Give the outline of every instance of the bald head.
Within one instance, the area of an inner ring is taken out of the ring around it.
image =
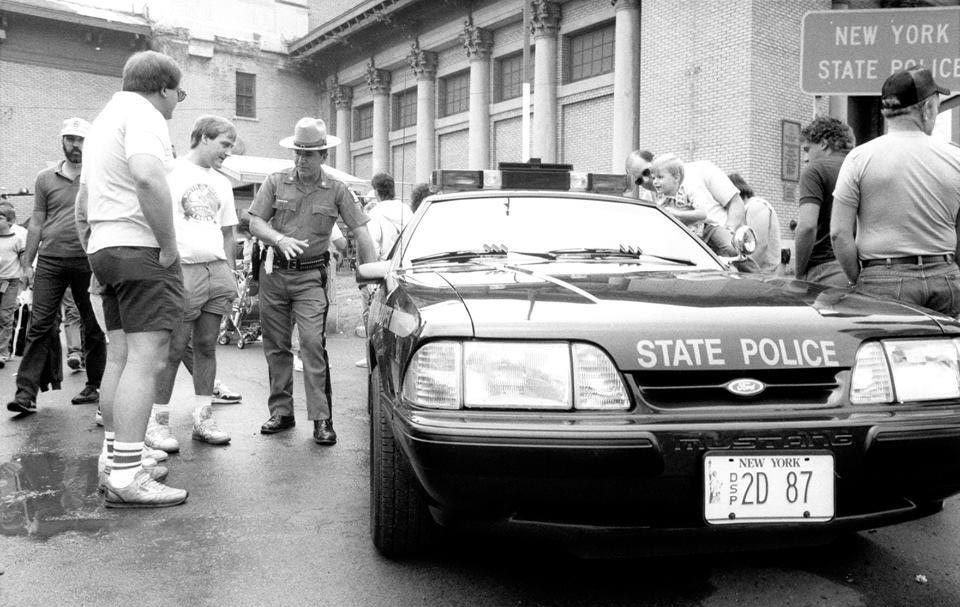
[[[652,190],[652,185],[649,178],[649,168],[654,157],[652,153],[646,150],[636,150],[628,154],[625,163],[625,172],[627,173],[630,184],[630,189],[632,192],[632,196],[637,197],[639,194],[638,186],[642,186],[648,190]]]

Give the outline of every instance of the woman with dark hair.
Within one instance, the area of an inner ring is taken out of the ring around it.
[[[756,195],[753,189],[739,173],[734,172],[727,175],[738,189],[745,205],[746,219],[746,224],[753,229],[757,237],[757,249],[749,256],[759,267],[761,272],[765,274],[773,274],[778,272],[780,264],[780,224],[776,213],[771,204],[765,199]]]

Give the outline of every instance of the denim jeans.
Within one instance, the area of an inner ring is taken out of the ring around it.
[[[18,397],[36,399],[39,383],[47,358],[48,339],[57,339],[58,323],[63,295],[67,288],[71,290],[82,321],[87,377],[87,386],[99,388],[106,360],[106,340],[93,315],[88,293],[91,271],[87,258],[58,258],[39,255],[32,285],[34,291],[30,325],[27,331],[25,348],[16,379]]]
[[[891,298],[932,309],[955,318],[960,314],[960,267],[954,262],[941,262],[936,264],[918,265],[913,264],[895,265],[876,265],[864,268],[860,274],[856,288],[858,292]]]
[[[803,280],[820,284],[827,286],[844,288],[848,286],[848,280],[841,268],[838,261],[833,260],[808,267]]]

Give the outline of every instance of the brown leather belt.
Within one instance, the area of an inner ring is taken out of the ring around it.
[[[877,259],[865,259],[861,260],[862,267],[867,267],[883,265],[916,265],[920,266],[941,263],[949,263],[955,260],[954,254],[942,254],[940,255],[918,255],[901,257]]]
[[[278,253],[274,256],[273,265],[274,269],[281,270],[310,270],[326,266],[329,261],[329,253],[325,253],[320,256],[306,259],[300,258],[294,258],[287,260],[283,255]]]

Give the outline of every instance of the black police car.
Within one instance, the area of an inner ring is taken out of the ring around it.
[[[943,500],[960,490],[960,323],[931,311],[786,278],[738,274],[657,206],[589,191],[606,184],[618,192],[623,179],[519,167],[512,171],[439,172],[434,178],[445,193],[427,199],[403,231],[388,260],[359,267],[360,279],[376,286],[368,321],[372,535],[378,550],[396,557],[424,548],[441,526],[486,525],[582,542],[670,545],[684,551],[701,542],[720,549],[811,539],[913,519],[939,511]]]

